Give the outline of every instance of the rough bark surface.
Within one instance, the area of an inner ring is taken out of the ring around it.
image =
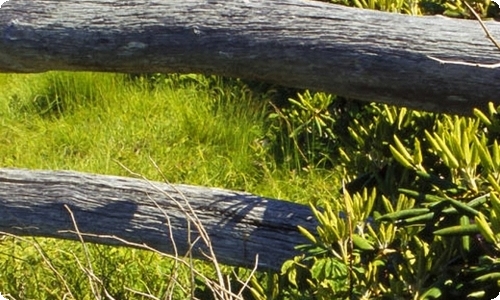
[[[74,215],[79,231],[84,234],[84,241],[112,245],[127,245],[112,236],[134,243],[143,244],[168,254],[174,254],[173,242],[175,242],[179,255],[183,256],[189,249],[188,228],[189,204],[202,223],[210,238],[219,262],[231,265],[251,267],[255,265],[255,255],[259,254],[259,268],[278,271],[283,262],[297,254],[293,247],[307,241],[297,230],[298,224],[314,231],[317,224],[308,206],[258,197],[247,193],[211,188],[182,185],[173,185],[124,177],[97,175],[65,171],[34,171],[15,169],[0,169],[0,231],[22,236],[40,236],[74,240],[78,239],[70,214],[64,205],[68,206]],[[202,241],[194,243],[193,252],[195,258],[207,259],[201,252],[209,253]],[[192,223],[191,241],[197,240],[198,232]]]
[[[0,70],[4,72],[39,72],[51,70],[130,72],[171,72],[216,74],[267,81],[293,87],[324,91],[362,100],[381,102],[430,111],[469,114],[473,107],[485,107],[488,101],[500,101],[500,69],[481,65],[500,62],[500,53],[485,36],[477,21],[452,19],[441,17],[416,17],[350,8],[311,1],[291,0],[136,0],[127,1],[101,0],[62,1],[58,0],[12,0],[5,3],[0,10]],[[495,22],[485,22],[493,34],[500,38],[500,25]],[[432,58],[466,63],[442,63]]]

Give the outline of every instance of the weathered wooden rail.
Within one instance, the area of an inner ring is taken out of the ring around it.
[[[188,203],[202,223],[211,240],[213,248],[219,262],[230,265],[253,267],[258,253],[259,268],[277,271],[283,262],[298,253],[293,247],[306,241],[297,230],[297,224],[315,231],[316,222],[307,206],[277,200],[258,197],[247,193],[211,188],[182,185],[174,185],[124,177],[97,175],[65,171],[37,171],[14,169],[0,169],[0,231],[23,236],[36,236],[78,240],[78,236],[69,211],[65,208],[66,204],[74,216],[78,229],[85,241],[104,244],[130,246],[121,240],[150,247],[168,254],[174,254],[173,242],[175,242],[179,255],[184,256],[191,246],[188,241],[195,241],[198,234],[195,224],[187,225],[189,217],[194,217]],[[195,258],[207,259],[202,253],[209,254],[207,246],[200,240],[194,244],[192,253]],[[193,232],[188,232],[189,226]]]
[[[500,68],[485,65],[500,62],[500,52],[486,37],[477,21],[452,19],[441,17],[416,17],[352,8],[305,0],[152,0],[110,1],[10,0],[0,9],[0,72],[40,72],[52,70],[131,72],[169,72],[217,74],[273,82],[288,86],[324,91],[362,100],[388,103],[422,110],[468,114],[476,107],[485,107],[488,101],[500,101]],[[493,35],[500,37],[500,23],[486,22]],[[437,60],[449,60],[445,64]]]

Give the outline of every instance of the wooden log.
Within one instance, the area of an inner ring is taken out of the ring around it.
[[[500,67],[485,65],[500,62],[500,52],[485,36],[477,21],[452,19],[441,17],[417,17],[351,8],[312,1],[292,0],[163,0],[106,1],[11,0],[2,5],[0,16],[0,70],[4,72],[41,72],[49,70],[95,71],[140,73],[144,72],[217,74],[272,82],[288,86],[329,92],[352,98],[386,103],[429,111],[470,114],[474,107],[485,108],[488,101],[500,101]],[[500,23],[486,22],[493,35],[500,39]]]
[[[189,210],[188,203],[209,235],[218,261],[227,265],[253,267],[258,253],[259,269],[278,271],[284,261],[297,254],[296,245],[308,242],[296,229],[300,225],[314,231],[317,225],[310,209],[306,206],[277,200],[258,197],[247,193],[211,188],[183,185],[173,185],[124,177],[97,175],[65,171],[35,171],[16,169],[0,169],[0,231],[21,236],[36,236],[78,240],[70,212],[65,208],[66,204],[74,216],[79,232],[84,233],[84,241],[103,244],[129,246],[118,239],[138,244],[143,244],[168,254],[174,254],[173,242],[175,242],[179,255],[184,255],[190,247],[189,241],[195,241],[199,233],[192,222],[190,226],[192,233],[188,232],[188,219],[194,216]],[[193,253],[194,258],[204,259],[209,252],[207,246],[200,240],[194,244]]]

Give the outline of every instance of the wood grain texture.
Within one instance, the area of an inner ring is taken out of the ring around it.
[[[127,1],[95,0],[66,1],[55,0],[10,0],[0,9],[0,70],[4,72],[41,72],[50,70],[98,71],[140,73],[145,72],[170,72],[215,74],[273,82],[288,86],[329,92],[352,98],[386,103],[429,111],[470,114],[473,107],[484,108],[488,101],[500,101],[500,69],[474,65],[500,63],[500,53],[485,36],[477,21],[452,19],[441,17],[416,17],[357,9],[311,1],[291,0],[134,0]],[[500,25],[495,22],[485,22],[493,34],[500,38]],[[430,57],[446,60],[463,61],[471,64],[443,64]]]
[[[183,185],[173,185],[124,177],[97,175],[67,171],[34,171],[18,169],[0,169],[0,231],[22,236],[36,236],[78,240],[70,214],[64,205],[68,206],[73,213],[80,232],[86,234],[117,237],[133,243],[143,244],[168,254],[175,254],[170,236],[167,218],[179,253],[182,257],[189,250],[187,203],[192,207],[211,239],[218,261],[230,265],[252,267],[255,263],[255,256],[259,253],[259,268],[278,271],[284,261],[296,255],[295,245],[307,242],[297,229],[298,224],[314,231],[317,225],[308,206],[259,197],[247,193],[211,188]],[[125,245],[117,239],[85,235],[84,241],[112,245]],[[206,245],[199,241],[194,244],[193,253],[195,258],[207,259],[201,252],[208,253]],[[192,224],[191,242],[199,235]]]

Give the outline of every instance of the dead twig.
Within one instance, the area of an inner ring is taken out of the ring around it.
[[[483,64],[460,61],[444,60],[428,55],[430,59],[437,61],[442,64],[450,64],[470,66],[493,69],[500,67],[500,63],[490,64]],[[500,51],[500,43],[497,42],[480,17],[470,5],[464,0],[464,3],[472,13],[476,19],[477,19],[486,35],[486,36],[495,46]]]
[[[248,285],[248,279],[244,286],[237,293],[232,291],[230,282],[226,282],[226,280],[213,248],[212,242],[203,224],[188,200],[183,193],[174,186],[167,180],[154,160],[150,157],[151,162],[160,173],[166,183],[170,185],[178,194],[181,197],[183,204],[171,195],[158,187],[144,176],[136,173],[129,169],[118,161],[116,161],[119,165],[133,175],[141,178],[153,188],[175,203],[184,213],[188,224],[188,241],[190,246],[187,253],[188,261],[183,261],[177,257],[175,258],[180,262],[189,265],[189,269],[191,273],[191,297],[194,298],[194,279],[195,275],[200,275],[192,263],[193,261],[192,252],[195,246],[198,242],[202,242],[206,246],[208,253],[201,252],[212,265],[214,268],[218,280],[213,280],[209,279],[204,276],[199,276],[204,279],[205,283],[211,290],[215,299],[228,300],[241,300],[243,291]],[[191,226],[192,224],[196,230],[198,236],[193,240],[191,240],[192,231]],[[161,210],[168,220],[168,214],[150,197],[156,207]],[[258,257],[257,255],[255,264],[250,276],[253,276],[258,266]]]
[[[478,21],[479,22],[487,37],[496,47],[499,51],[500,49],[500,43],[497,42],[488,29],[477,13],[467,2],[468,1],[464,1],[464,3],[472,13]]]
[[[63,205],[70,215],[75,231],[82,245],[85,258],[87,262],[87,268],[85,268],[76,255],[73,254],[79,267],[87,276],[91,290],[96,300],[102,298],[98,291],[98,287],[96,283],[98,283],[102,288],[106,297],[111,300],[116,300],[109,293],[104,286],[103,282],[95,274],[92,265],[92,263],[89,251],[81,233],[78,227],[76,220],[72,211],[67,204]]]

